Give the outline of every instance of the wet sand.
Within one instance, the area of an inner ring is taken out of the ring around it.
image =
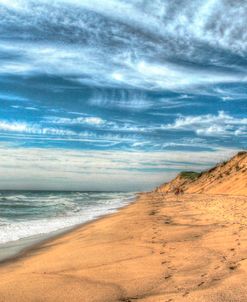
[[[185,194],[177,198],[174,194],[148,193],[141,194],[137,202],[122,209],[118,212],[81,227],[35,248],[27,252],[20,258],[1,265],[0,270],[0,301],[8,302],[49,301],[100,301],[104,302],[119,301],[153,301],[157,302],[188,301],[202,302],[207,301],[218,302],[247,301],[247,197],[239,196],[195,194]]]

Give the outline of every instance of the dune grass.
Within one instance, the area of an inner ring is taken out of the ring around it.
[[[191,171],[184,171],[180,173],[181,177],[188,179],[193,180],[197,179],[201,174],[202,173]]]

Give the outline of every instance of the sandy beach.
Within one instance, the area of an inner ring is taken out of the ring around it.
[[[173,194],[166,194],[155,192],[140,195],[136,202],[122,209],[118,213],[105,217],[28,251],[20,258],[1,265],[0,296],[0,301],[14,302],[19,301],[135,301],[225,301],[247,301],[247,295],[246,285],[247,279],[247,227],[245,214],[247,210],[247,197],[237,196],[197,194],[188,194],[178,197]]]

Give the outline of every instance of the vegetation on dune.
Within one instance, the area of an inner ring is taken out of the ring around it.
[[[234,195],[239,194],[246,195],[246,179],[247,165],[246,167],[247,159],[247,151],[241,151],[227,161],[223,161],[217,164],[213,167],[206,170],[200,172],[190,171],[190,170],[179,173],[177,177],[170,182],[164,185],[160,186],[157,190],[158,191],[169,193],[179,193],[183,192],[194,193],[202,193],[206,192],[218,194],[232,194]]]
[[[192,180],[196,180],[201,174],[202,173],[191,171],[184,171],[180,173],[180,175],[183,179],[184,178]]]
[[[247,154],[247,151],[241,151],[236,154],[238,155],[241,156],[239,155],[243,155]]]
[[[197,179],[201,176],[207,174],[210,178],[214,176],[209,174],[213,173],[212,172],[219,168],[223,167],[229,163],[229,161],[222,161],[222,162],[211,168],[207,170],[200,172],[188,171],[184,171],[180,173],[180,176],[185,179],[188,179],[193,181]],[[247,151],[241,151],[237,153],[238,156],[242,156],[247,155]],[[237,171],[241,170],[241,168],[238,163],[235,166],[235,170]],[[225,175],[230,175],[231,173],[231,169],[230,167],[228,171],[225,171]],[[223,177],[222,173],[220,173],[217,178],[218,179],[222,178]]]

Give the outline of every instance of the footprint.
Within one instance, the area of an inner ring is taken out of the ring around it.
[[[234,270],[238,267],[235,265],[230,265],[229,268],[230,270]]]
[[[169,279],[173,276],[171,275],[167,275],[163,278],[165,279]]]
[[[175,271],[176,271],[176,268],[172,267],[168,267],[168,269]]]
[[[219,281],[222,279],[218,278],[213,278],[212,281],[216,281],[214,282]]]

